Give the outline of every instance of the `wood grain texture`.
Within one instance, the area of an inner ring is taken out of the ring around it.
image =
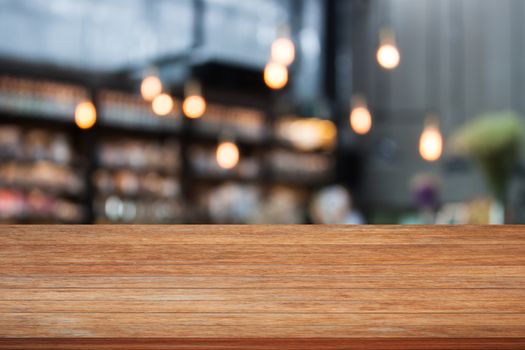
[[[0,349],[125,349],[312,349],[525,349],[525,229],[518,226],[130,226],[0,226]]]
[[[201,338],[172,339],[158,338],[147,339],[125,338],[101,338],[97,339],[81,338],[74,339],[68,338],[45,339],[41,338],[15,339],[0,339],[0,349],[21,350],[31,349],[36,350],[139,350],[151,349],[156,350],[245,350],[249,349],[258,350],[274,350],[278,349],[301,350],[319,349],[324,350],[441,350],[449,349],[460,350],[500,350],[525,349],[525,339],[484,338],[480,339],[446,338],[413,338],[409,339],[399,338],[378,339],[358,338],[321,338],[297,339],[275,338],[271,339],[265,338],[238,339],[222,338],[205,339]]]

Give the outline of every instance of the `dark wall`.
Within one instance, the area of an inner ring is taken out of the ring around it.
[[[447,154],[439,162],[431,164],[425,162],[418,156],[418,142],[426,112],[438,112],[445,139],[463,122],[483,112],[513,109],[525,115],[525,39],[525,2],[520,0],[365,0],[350,1],[338,0],[339,29],[338,34],[339,100],[348,110],[348,100],[352,92],[363,93],[367,98],[374,116],[373,130],[368,136],[358,138],[347,129],[343,131],[346,147],[361,149],[368,155],[365,170],[363,193],[367,193],[364,202],[406,207],[411,203],[409,181],[414,174],[425,171],[437,173],[443,177],[443,199],[447,201],[464,200],[485,191],[482,179],[475,167],[461,171],[452,171],[446,166]],[[375,60],[379,28],[386,26],[394,28],[401,53],[401,65],[391,72],[380,69]]]

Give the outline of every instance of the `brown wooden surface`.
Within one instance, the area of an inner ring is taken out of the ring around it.
[[[145,339],[141,338],[108,338],[98,339],[78,338],[74,339],[70,338],[52,339],[44,338],[22,339],[0,339],[0,348],[14,350],[91,350],[95,349],[106,350],[144,350],[148,349],[161,350],[280,350],[307,350],[311,349],[328,350],[462,350],[500,350],[525,349],[525,339],[497,338],[480,339],[464,338],[382,338],[378,339],[362,338],[312,338],[308,339],[300,338],[291,339],[281,338],[253,338],[249,339],[217,338],[213,339],[195,338],[170,339],[166,338]]]
[[[69,349],[246,349],[347,349],[525,349],[525,229],[520,226],[432,226],[42,226],[0,226],[0,348]]]

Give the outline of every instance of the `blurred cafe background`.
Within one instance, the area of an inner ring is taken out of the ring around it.
[[[525,223],[525,0],[27,0],[0,0],[0,223],[343,223],[402,224]]]

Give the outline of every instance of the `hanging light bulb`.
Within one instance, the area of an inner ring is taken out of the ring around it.
[[[399,65],[400,61],[400,53],[397,47],[394,32],[390,29],[385,28],[380,31],[380,44],[378,49],[376,55],[377,60],[380,66],[386,69],[390,70],[395,68]]]
[[[426,120],[425,126],[420,137],[419,144],[419,152],[422,158],[427,161],[432,162],[437,160],[441,157],[443,149],[443,140],[436,117],[431,117]]]
[[[287,37],[279,37],[272,43],[271,50],[271,60],[281,64],[287,66],[293,63],[295,58],[295,46],[291,39]]]
[[[290,29],[288,25],[284,25],[279,28],[278,38],[272,43],[269,62],[266,65],[264,71],[264,81],[268,87],[274,90],[278,90],[284,88],[288,82],[288,70],[287,66],[294,62],[295,56],[295,48],[294,44],[290,39]]]
[[[291,34],[290,26],[288,24],[284,24],[278,27],[277,38],[273,42],[271,48],[270,61],[278,63],[285,66],[288,66],[294,62],[295,58],[295,46],[293,42],[290,38]]]
[[[162,93],[162,83],[156,72],[150,70],[146,75],[143,80],[140,88],[141,94],[144,100],[150,102],[156,97]]]
[[[360,95],[352,96],[351,106],[350,121],[350,125],[353,131],[357,134],[362,135],[367,134],[370,130],[372,126],[372,117],[367,105],[366,101],[364,97]]]
[[[217,148],[216,155],[216,159],[219,166],[224,169],[232,169],[238,164],[239,160],[239,150],[236,144],[232,142],[228,141],[224,141],[219,144]]]
[[[288,81],[288,70],[286,66],[277,62],[270,61],[266,66],[264,72],[264,80],[267,86],[272,89],[277,90],[281,89],[285,87]]]
[[[82,129],[88,129],[94,126],[96,122],[97,114],[95,107],[91,101],[85,101],[80,103],[76,106],[75,113],[75,122],[78,127]]]
[[[199,118],[205,113],[206,107],[206,103],[205,99],[201,96],[190,96],[186,97],[183,103],[183,111],[186,116],[193,119]]]
[[[202,89],[200,83],[196,81],[191,81],[186,84],[185,89],[185,98],[183,102],[182,109],[185,116],[192,119],[201,118],[199,117],[203,116],[206,110],[206,102],[202,94]]]
[[[171,96],[167,94],[164,93],[159,95],[155,97],[152,103],[152,109],[155,114],[159,116],[165,116],[172,112],[172,111],[174,107],[174,102]]]

